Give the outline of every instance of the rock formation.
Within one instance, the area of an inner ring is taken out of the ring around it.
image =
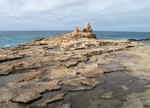
[[[93,33],[92,28],[88,22],[83,30],[79,30],[78,27],[76,27],[74,28],[74,32],[83,32],[88,33],[88,32],[92,33],[92,31]]]
[[[89,23],[87,24],[86,24],[85,28],[83,30],[79,30],[78,27],[75,27],[73,32],[70,34],[68,34],[67,38],[70,38],[68,37],[73,38],[92,38],[96,39],[96,35],[92,32],[92,29]],[[70,36],[69,37],[69,35],[70,35]]]
[[[124,67],[118,67],[106,69],[99,66],[110,63],[113,59],[112,55],[114,55],[128,48],[138,46],[137,44],[132,44],[127,41],[123,40],[100,40],[96,39],[96,35],[92,31],[92,29],[88,23],[85,29],[80,31],[76,26],[74,32],[55,37],[42,39],[34,40],[26,44],[17,46],[17,47],[0,48],[0,76],[4,75],[9,78],[10,77],[9,83],[0,79],[0,108],[4,108],[8,107],[15,108],[20,108],[24,105],[27,107],[31,107],[46,106],[50,103],[52,103],[59,100],[63,101],[65,95],[67,95],[68,91],[80,91],[93,89],[95,87],[102,82],[98,80],[94,77],[96,76],[97,78],[104,74],[104,73],[116,71],[120,71],[124,69]],[[19,73],[23,73],[18,79],[12,80],[11,76],[6,75],[12,74],[19,75]],[[62,108],[62,103],[58,105]],[[48,97],[45,96],[48,94]]]
[[[79,32],[79,31],[78,27],[75,27],[74,30],[74,32]]]
[[[88,22],[83,30],[83,32],[91,32],[92,34],[92,29],[89,23]]]

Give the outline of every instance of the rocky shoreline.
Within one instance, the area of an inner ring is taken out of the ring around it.
[[[144,39],[127,39],[130,41],[150,41],[150,38],[146,38]]]
[[[91,27],[88,23],[83,30],[79,30],[76,26],[72,33],[62,35],[50,38],[41,39],[32,41],[26,44],[15,47],[0,48],[0,81],[2,82],[0,88],[0,108],[68,108],[98,108],[101,106],[106,108],[110,108],[111,105],[114,108],[148,108],[144,106],[150,106],[149,91],[150,77],[149,70],[150,72],[149,61],[150,47],[128,41],[118,40],[100,40],[96,39],[96,35],[92,31]],[[94,100],[86,99],[94,95],[99,97],[91,97]],[[116,93],[114,92],[117,90],[121,90]],[[138,106],[140,102],[140,107],[135,107]],[[6,81],[7,78],[10,81]],[[111,84],[115,84],[112,87]],[[143,98],[146,102],[142,100]],[[139,98],[137,101],[137,97]]]

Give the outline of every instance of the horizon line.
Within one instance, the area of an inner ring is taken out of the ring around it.
[[[45,32],[43,31],[57,32],[73,32],[73,30],[0,30],[0,32],[38,32],[42,31]],[[111,31],[103,30],[93,30],[93,32],[139,32],[146,33],[150,33],[150,31],[121,31],[109,30]]]

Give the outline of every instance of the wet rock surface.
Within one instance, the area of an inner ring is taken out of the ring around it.
[[[130,43],[129,41],[113,40],[97,40],[95,35],[92,31],[92,29],[88,23],[85,28],[86,29],[80,30],[76,27],[72,33],[45,39],[34,40],[29,43],[15,47],[0,48],[0,108],[69,108],[100,108],[98,107],[107,108],[130,108],[128,107],[134,108],[140,106],[139,108],[145,108],[149,107],[150,103],[149,94],[149,86],[150,82],[149,79],[149,75],[150,69],[149,64],[150,47],[135,43]]]

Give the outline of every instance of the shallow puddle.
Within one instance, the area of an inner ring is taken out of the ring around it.
[[[121,66],[117,63],[114,62],[107,64],[102,64],[101,63],[100,68],[112,70],[113,69],[119,68]]]
[[[124,59],[127,60],[131,58],[132,57],[128,56],[127,56],[123,54],[117,54],[115,57],[115,58],[121,60],[119,59],[124,60]]]
[[[2,86],[5,85],[7,83],[12,82],[18,79],[19,78],[23,77],[24,74],[12,74],[14,75],[1,76],[0,77],[0,87],[4,87]]]
[[[129,76],[122,72],[112,72],[114,73],[110,73],[106,74],[104,78],[98,78],[99,82],[100,81],[104,83],[97,86],[97,87],[92,90],[88,91],[75,92],[69,93],[65,96],[65,98],[64,102],[66,103],[70,103],[72,106],[72,108],[109,108],[120,108],[128,95],[132,93],[135,93],[142,92],[145,90],[144,86],[148,84],[146,83],[149,83],[149,81],[137,79]]]
[[[143,92],[145,91],[145,87],[150,81],[146,80],[143,80],[135,78],[132,77],[123,72],[117,71],[118,72],[114,72],[105,74],[105,77],[97,77],[97,80],[103,83],[94,88],[95,89],[85,91],[71,92],[67,91],[66,88],[64,88],[60,91],[48,92],[44,94],[42,99],[31,104],[32,108],[36,108],[34,106],[45,99],[50,97],[55,94],[62,93],[66,93],[64,100],[60,100],[52,103],[45,107],[43,108],[61,108],[61,106],[63,103],[72,105],[71,106],[71,108],[121,108],[121,107],[126,100],[127,96],[131,94],[132,93],[138,93]]]

